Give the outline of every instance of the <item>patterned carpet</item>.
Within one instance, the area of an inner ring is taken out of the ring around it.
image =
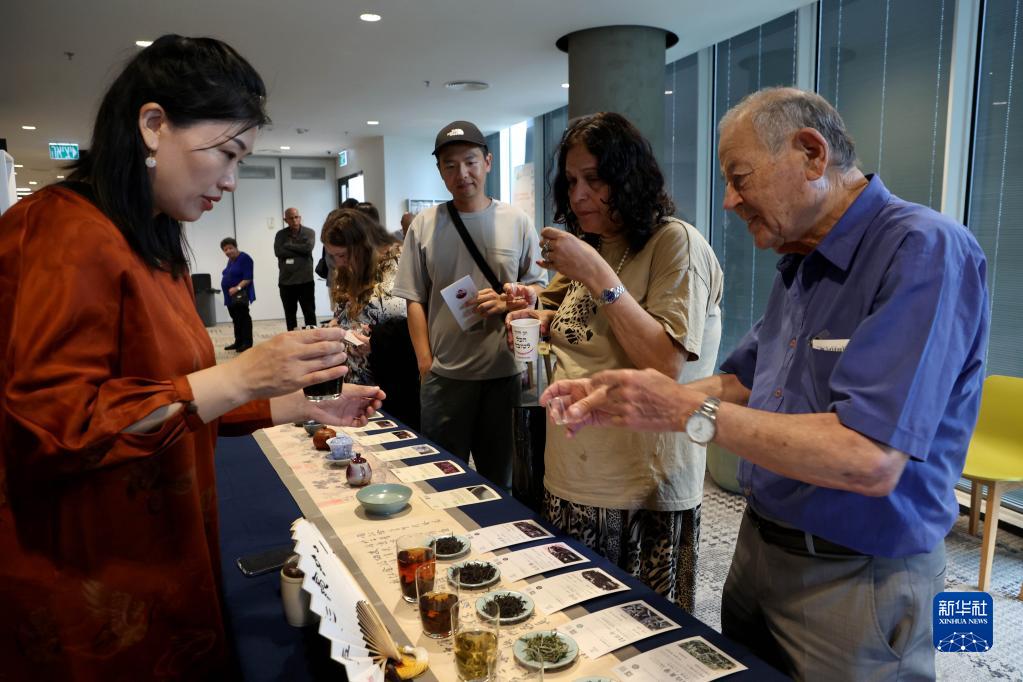
[[[997,539],[991,590],[994,601],[995,636],[993,648],[987,653],[937,654],[937,679],[958,682],[997,680],[1023,681],[1023,602],[1017,598],[1023,581],[1023,538],[1001,530]],[[701,542],[695,616],[720,632],[720,596],[730,563],[741,517],[745,504],[742,497],[722,490],[708,476],[702,510]],[[951,591],[975,591],[979,567],[981,538],[967,534],[967,517],[962,515],[946,539],[947,560],[947,589]],[[208,329],[216,350],[218,363],[236,356],[235,352],[222,350],[234,340],[231,323]],[[284,320],[254,321],[254,342],[260,343],[285,330]]]
[[[995,634],[993,649],[984,653],[938,653],[936,661],[937,679],[958,682],[997,680],[1023,681],[1023,602],[1017,598],[1023,581],[1023,538],[1001,530],[997,538],[991,589],[994,605]],[[722,490],[708,477],[706,481],[701,523],[701,542],[695,616],[720,632],[720,596],[730,563],[745,501],[741,496]],[[962,515],[946,539],[947,564],[946,589],[950,591],[975,591],[979,570],[981,538],[967,534],[967,516]]]

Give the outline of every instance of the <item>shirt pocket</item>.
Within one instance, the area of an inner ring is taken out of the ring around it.
[[[519,252],[514,249],[491,247],[487,247],[486,251],[487,255],[487,261],[502,284],[509,282],[516,282],[518,278]]]
[[[815,408],[820,411],[826,411],[831,401],[830,379],[849,341],[848,339],[811,339],[808,362],[809,372],[809,379],[812,385],[810,394],[816,399]]]

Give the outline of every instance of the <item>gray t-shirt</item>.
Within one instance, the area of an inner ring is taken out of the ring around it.
[[[464,380],[481,380],[511,376],[519,372],[512,353],[506,345],[503,316],[496,316],[485,319],[467,331],[462,331],[439,291],[468,274],[479,290],[491,287],[462,241],[443,203],[423,211],[414,219],[406,237],[392,294],[426,306],[433,365],[431,370],[442,377]],[[511,205],[494,200],[487,209],[474,213],[460,213],[467,230],[491,268],[502,283],[545,284],[546,272],[535,263],[540,257],[538,236],[526,214]]]

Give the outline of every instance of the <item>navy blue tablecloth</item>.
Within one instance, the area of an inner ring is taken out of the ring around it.
[[[300,514],[299,509],[252,437],[219,439],[217,449],[218,494],[220,498],[221,538],[226,609],[245,680],[270,680],[345,679],[342,666],[329,659],[329,647],[313,628],[291,628],[284,620],[280,602],[278,573],[253,578],[244,578],[235,565],[236,557],[290,543],[290,525]],[[558,537],[632,589],[586,602],[582,606],[591,612],[640,598],[680,624],[681,628],[637,642],[633,646],[643,652],[683,638],[700,635],[747,666],[748,670],[726,678],[730,680],[782,680],[786,678],[744,648],[711,629],[593,551],[572,539]],[[503,499],[458,508],[482,527],[525,518],[535,518],[559,537],[558,531],[510,496]],[[488,482],[469,469],[465,474],[427,481],[434,489],[441,491]],[[409,459],[411,465],[453,457],[441,450],[441,454]],[[390,449],[428,441],[422,439],[386,445]],[[579,569],[575,566],[545,573],[544,578]],[[544,539],[515,546],[520,549],[551,541]]]

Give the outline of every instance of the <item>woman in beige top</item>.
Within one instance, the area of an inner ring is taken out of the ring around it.
[[[567,232],[549,226],[542,231],[544,264],[560,273],[541,296],[542,309],[511,312],[506,321],[531,315],[541,320],[541,333],[550,335],[556,360],[555,379],[582,378],[604,369],[651,368],[678,380],[707,376],[713,371],[720,334],[721,269],[709,245],[695,228],[671,217],[674,207],[649,144],[629,121],[615,113],[600,113],[577,120],[565,133],[559,147],[557,174],[553,183],[556,222],[567,224]],[[569,439],[563,427],[549,423],[545,451],[545,515],[559,528],[601,553],[683,608],[693,610],[705,450],[679,433],[642,433],[613,429],[588,429]],[[523,286],[509,285],[510,295],[530,296]]]

